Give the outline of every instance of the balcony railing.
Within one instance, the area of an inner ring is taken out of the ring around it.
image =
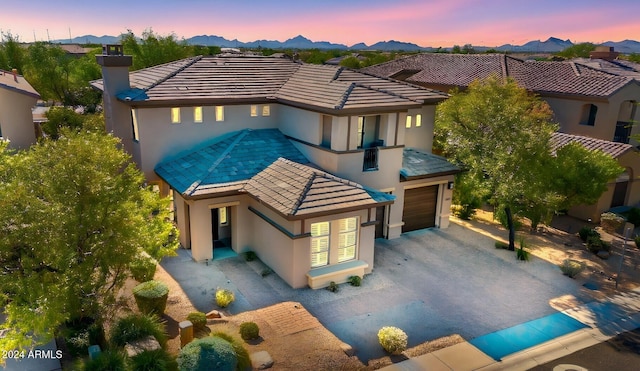
[[[368,148],[364,150],[363,171],[374,171],[378,170],[378,158],[379,150],[377,146],[372,148]]]

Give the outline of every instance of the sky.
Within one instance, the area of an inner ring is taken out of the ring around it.
[[[180,38],[187,38],[198,35],[214,35],[246,42],[263,39],[284,41],[300,34],[314,41],[328,41],[349,46],[361,42],[371,45],[375,42],[393,40],[414,43],[424,47],[447,47],[455,45],[498,46],[509,43],[520,45],[532,40],[544,40],[554,37],[575,42],[591,42],[620,41],[626,39],[640,40],[640,0],[399,0],[284,0],[280,1],[248,0],[112,0],[102,1],[0,0],[0,31],[17,35],[22,42],[43,41],[90,35],[118,35],[130,30],[139,35],[148,28],[161,35],[174,34]]]

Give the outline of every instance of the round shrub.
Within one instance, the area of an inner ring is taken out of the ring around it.
[[[201,312],[192,312],[187,316],[187,320],[191,322],[193,324],[194,330],[199,331],[199,330],[203,330],[206,328],[207,322],[206,314]]]
[[[159,350],[145,351],[131,358],[130,363],[131,369],[137,371],[164,371],[172,369],[175,369],[175,361],[167,351],[163,349],[157,349]]]
[[[183,347],[177,359],[179,370],[184,371],[205,371],[209,370],[230,371],[235,371],[238,364],[236,353],[232,345],[227,341],[219,337],[213,336],[208,337],[195,340]]]
[[[613,233],[624,225],[625,221],[622,217],[614,213],[607,212],[602,214],[601,215],[601,221],[600,223],[602,228],[609,233]]]
[[[212,334],[212,336],[220,338],[230,343],[234,349],[238,362],[236,369],[239,370],[245,370],[252,367],[250,356],[248,352],[241,341],[227,333],[223,332],[217,332]]]
[[[254,322],[243,322],[240,326],[239,332],[243,340],[251,340],[258,339],[259,337],[259,329],[258,325]]]
[[[166,345],[167,337],[164,325],[156,315],[132,314],[118,320],[112,328],[110,342],[116,347],[123,347],[128,343],[151,336],[155,337],[163,347]]]
[[[152,280],[150,281],[144,282],[134,287],[132,291],[139,310],[145,314],[150,314],[152,313],[160,315],[164,313],[168,296],[169,289],[167,285],[159,281]]]
[[[360,276],[354,275],[355,276],[350,276],[348,280],[352,286],[361,286],[362,279]]]
[[[89,360],[84,364],[84,371],[127,371],[126,356],[122,351],[106,351],[99,354],[95,359]]]
[[[232,291],[225,289],[217,289],[216,293],[215,294],[216,304],[221,308],[225,308],[232,303],[235,299],[234,293]]]
[[[577,276],[581,271],[585,269],[585,264],[578,261],[569,259],[565,259],[561,265],[559,266],[564,275],[569,276],[567,277],[573,278]]]
[[[584,226],[586,227],[582,227],[579,231],[578,234],[580,238],[583,242],[587,242],[588,238],[594,236],[600,238],[600,235],[595,229],[591,228]]]
[[[380,344],[388,353],[395,354],[399,354],[406,350],[408,338],[404,331],[396,327],[387,326],[381,328],[378,333],[378,339]]]
[[[152,280],[155,274],[157,264],[156,260],[150,257],[140,256],[131,263],[129,268],[132,276],[136,281],[141,282],[146,282]]]

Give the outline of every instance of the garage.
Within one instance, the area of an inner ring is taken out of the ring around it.
[[[402,232],[407,232],[415,230],[433,227],[435,226],[438,189],[437,185],[422,187],[405,189],[404,196],[403,223]]]

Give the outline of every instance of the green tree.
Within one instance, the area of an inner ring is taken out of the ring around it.
[[[361,64],[357,57],[353,56],[351,56],[344,58],[340,63],[340,65],[346,67],[354,69],[358,69],[361,68]]]
[[[66,105],[70,103],[66,98],[68,95],[71,70],[71,58],[61,47],[41,42],[37,42],[30,45],[27,50],[27,60],[24,67],[24,76],[34,88],[46,100],[53,100],[64,103]]]
[[[18,37],[13,35],[9,32],[5,33],[0,33],[1,40],[0,45],[0,69],[10,71],[14,68],[18,70],[18,73],[22,74],[23,72],[25,60],[25,51],[20,45]]]
[[[52,139],[58,139],[60,132],[63,128],[69,128],[77,131],[83,127],[84,119],[83,115],[76,113],[73,109],[66,107],[56,106],[50,108],[46,115],[47,121],[41,125],[44,133]]]
[[[640,54],[638,53],[632,53],[628,55],[627,58],[629,61],[637,63],[640,63]]]
[[[452,54],[461,54],[462,52],[462,50],[460,46],[458,45],[454,45],[451,51]]]
[[[58,140],[45,140],[28,150],[11,155],[4,152],[0,153],[0,228],[0,304],[8,318],[0,327],[6,331],[0,341],[0,349],[5,350],[31,346],[34,342],[46,341],[52,337],[56,329],[65,322],[90,318],[100,322],[109,317],[114,307],[117,292],[129,275],[129,263],[143,250],[157,259],[172,253],[176,246],[175,229],[168,219],[167,201],[143,186],[143,176],[122,150],[117,139],[103,132],[82,130],[78,132],[64,129]]]
[[[550,154],[550,138],[556,127],[551,121],[552,113],[548,105],[538,98],[529,94],[512,80],[503,81],[494,76],[485,80],[472,83],[467,91],[454,93],[452,97],[440,105],[437,110],[436,122],[437,138],[446,155],[462,165],[468,170],[468,174],[478,186],[478,193],[488,195],[490,203],[504,209],[509,230],[509,250],[515,250],[515,231],[512,212],[527,202],[526,197],[529,189],[540,189],[543,185],[537,186],[539,175]]]
[[[589,58],[590,52],[594,51],[596,46],[592,43],[582,43],[576,44],[566,48],[560,52],[555,55],[568,59],[577,58],[581,57],[582,58]]]
[[[142,37],[140,40],[130,29],[127,34],[123,35],[121,40],[125,54],[133,55],[133,64],[132,69],[136,70],[153,66],[189,57],[193,54],[192,48],[187,44],[185,40],[178,41],[176,34],[170,34],[166,36],[162,36],[154,33],[152,29],[147,29],[142,33]]]

